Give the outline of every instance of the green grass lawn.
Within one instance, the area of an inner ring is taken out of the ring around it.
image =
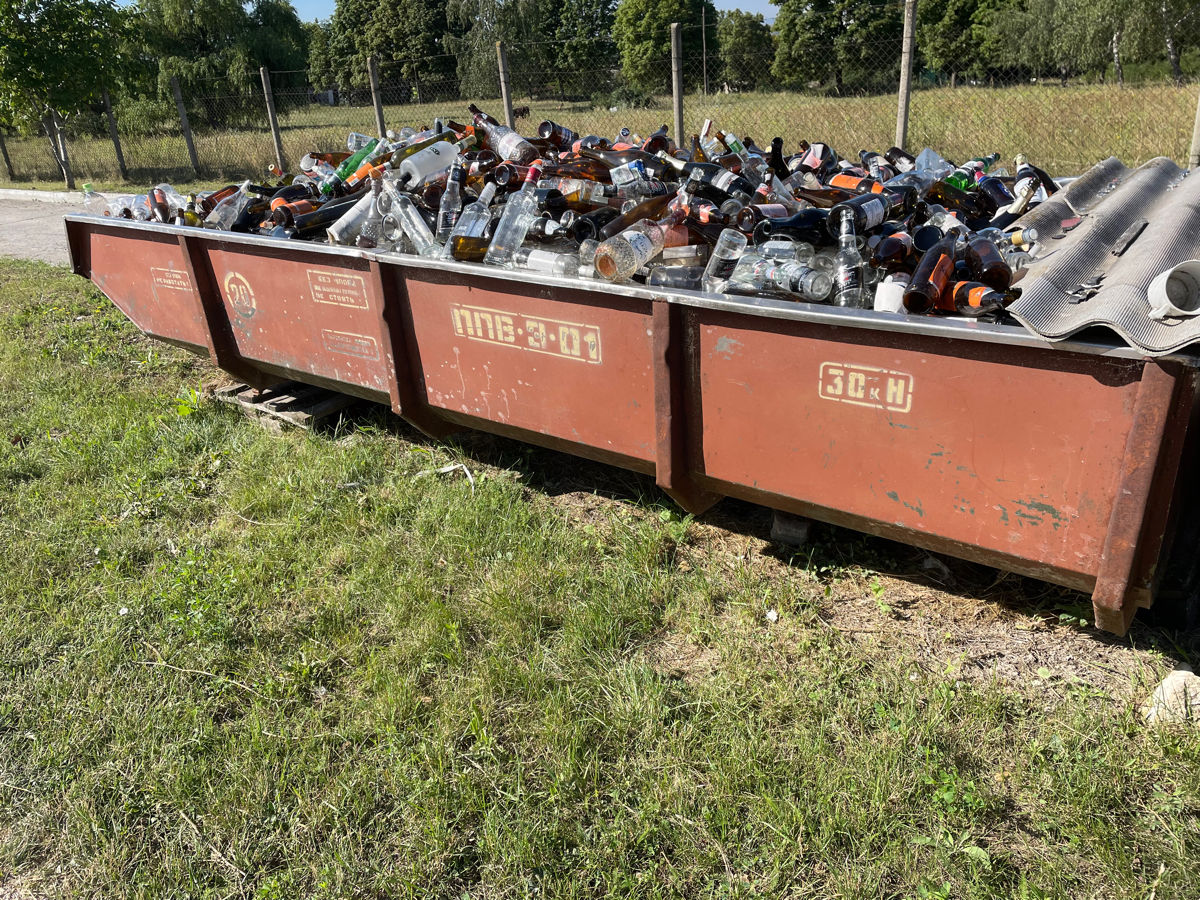
[[[753,508],[726,504],[706,523],[679,516],[645,480],[496,439],[424,442],[380,409],[328,434],[271,433],[205,395],[218,373],[188,355],[147,341],[88,283],[45,265],[0,262],[0,873],[0,897],[342,898],[393,897],[1195,898],[1200,878],[1200,733],[1144,728],[1135,707],[1177,651],[1144,628],[1122,643],[1056,622],[1077,596],[996,574],[947,594],[922,583],[907,549],[830,529],[797,560],[772,556]],[[967,673],[966,650],[983,640],[998,661],[1023,661],[1019,678]],[[454,461],[470,466],[476,481],[420,474]]]

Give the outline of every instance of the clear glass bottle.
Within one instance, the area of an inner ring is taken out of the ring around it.
[[[523,242],[529,226],[537,215],[537,182],[541,174],[541,166],[535,165],[530,167],[520,190],[510,196],[504,206],[502,215],[484,258],[484,262],[491,265],[510,266],[513,257]]]
[[[442,249],[411,197],[405,194],[400,194],[392,199],[388,213],[383,217],[381,228],[383,237],[394,244],[399,242],[402,236],[407,236],[417,253],[425,258],[439,256]]]
[[[683,212],[674,212],[657,222],[646,220],[639,221],[623,231],[605,240],[597,249],[595,259],[596,271],[605,279],[611,282],[627,282],[645,264],[659,254],[665,245],[668,233],[684,218]]]
[[[474,128],[485,136],[486,143],[500,158],[522,165],[527,165],[538,159],[538,152],[535,146],[514,130],[493,121],[472,104],[468,107],[474,117]]]
[[[561,252],[540,248],[520,247],[513,258],[513,267],[523,268],[558,277],[576,277],[578,273],[578,260],[575,252]]]
[[[485,235],[491,216],[490,206],[497,190],[497,185],[493,182],[489,182],[483,188],[477,200],[466,207],[455,224],[440,254],[443,259],[467,259],[470,252],[470,258],[475,259],[481,258],[487,247]]]
[[[720,293],[724,288],[739,260],[745,251],[748,241],[745,234],[736,229],[726,228],[720,234],[712,250],[705,270],[702,284],[705,290],[712,293]]]
[[[864,284],[864,260],[859,250],[853,215],[841,215],[839,249],[835,259],[836,269],[833,303],[838,306],[853,308],[865,308],[867,300]]]
[[[440,203],[436,222],[437,226],[435,235],[437,240],[444,245],[448,239],[462,211],[462,191],[466,175],[466,168],[460,156],[452,163],[446,185]]]
[[[204,220],[204,227],[220,230],[229,230],[251,199],[249,189],[250,182],[246,179],[234,193],[226,197],[218,203]]]
[[[739,293],[755,293],[766,290],[772,290],[810,302],[823,302],[828,298],[832,287],[832,280],[826,272],[791,262],[780,262],[766,258],[756,253],[746,253],[741,257],[730,278],[728,287]]]
[[[370,199],[368,213],[355,242],[358,247],[366,249],[375,249],[384,241],[382,233],[382,223],[383,215],[379,209],[378,199],[381,195],[382,179],[379,175],[372,175],[369,193]]]

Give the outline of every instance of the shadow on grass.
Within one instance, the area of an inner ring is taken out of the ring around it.
[[[814,520],[807,543],[797,548],[772,540],[773,509],[733,498],[724,498],[695,521],[768,543],[761,553],[786,566],[815,575],[823,584],[831,584],[855,569],[899,579],[923,589],[941,590],[971,602],[994,605],[1019,617],[1036,616],[1051,625],[1068,625],[1084,631],[1096,642],[1111,646],[1144,645],[1173,648],[1173,654],[1181,663],[1200,659],[1200,629],[1182,630],[1163,602],[1153,618],[1141,610],[1128,637],[1121,638],[1084,625],[1092,618],[1091,600],[1087,594],[1032,578]],[[676,510],[674,502],[655,483],[653,477],[482,432],[463,430],[438,443],[378,405],[365,402],[349,410],[337,428],[343,432],[365,424],[385,430],[407,443],[426,448],[443,447],[475,464],[519,472],[527,488],[552,498],[581,493],[655,509]]]

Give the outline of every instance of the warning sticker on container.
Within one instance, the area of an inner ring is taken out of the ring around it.
[[[314,302],[364,310],[369,308],[365,281],[361,275],[322,269],[306,269],[312,298]]]
[[[819,396],[823,399],[882,409],[897,413],[906,413],[911,410],[914,381],[912,374],[852,364],[825,362],[820,366]]]
[[[599,328],[595,326],[538,317],[531,317],[488,308],[452,304],[450,310],[455,334],[470,340],[501,345],[593,364],[602,363]]]
[[[323,346],[330,352],[373,361],[380,360],[379,348],[375,339],[370,336],[336,331],[324,328],[321,333]]]
[[[182,270],[152,267],[150,270],[152,283],[152,289],[155,294],[156,299],[161,299],[158,295],[158,290],[178,291],[192,293],[193,287],[187,272]]]

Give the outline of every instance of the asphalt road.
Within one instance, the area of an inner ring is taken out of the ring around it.
[[[69,263],[66,237],[62,217],[69,212],[79,211],[81,204],[77,205],[52,202],[19,200],[0,198],[0,257],[35,259],[64,266]]]

